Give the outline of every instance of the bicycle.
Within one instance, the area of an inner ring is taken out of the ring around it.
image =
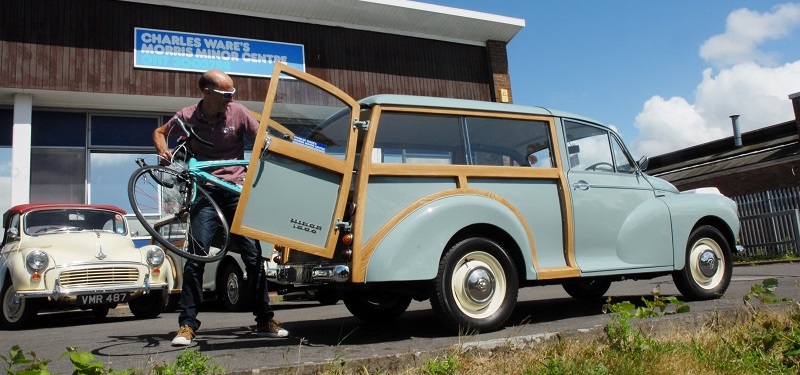
[[[177,116],[171,120],[177,124],[184,135],[180,137],[178,145],[174,148],[168,165],[147,165],[142,157],[135,160],[140,167],[131,175],[128,185],[128,196],[134,213],[145,229],[158,243],[182,257],[201,262],[212,262],[223,258],[227,252],[230,235],[229,226],[222,211],[203,186],[212,186],[233,194],[241,194],[242,187],[210,174],[209,170],[230,166],[248,166],[248,160],[197,161],[190,147],[190,141],[194,140],[208,147],[213,147],[212,143],[204,140],[195,133],[193,128]],[[204,248],[190,246],[193,241],[191,230],[190,214],[198,199],[207,199],[216,212],[214,219],[219,227],[213,240]],[[152,212],[162,214],[162,218],[155,222],[148,221],[145,216]]]

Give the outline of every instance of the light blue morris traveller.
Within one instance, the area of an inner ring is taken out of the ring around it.
[[[285,246],[272,278],[299,285],[323,284],[340,293],[348,309],[357,317],[369,321],[390,321],[404,312],[412,299],[427,300],[446,327],[486,331],[501,328],[514,309],[520,287],[560,283],[573,298],[602,298],[613,281],[672,275],[680,292],[689,300],[721,297],[729,285],[739,225],[735,203],[712,189],[682,193],[666,181],[645,174],[646,158],[635,162],[615,131],[585,117],[538,107],[427,97],[380,95],[356,101],[337,88],[310,75],[279,64],[270,85],[241,200],[231,231]]]

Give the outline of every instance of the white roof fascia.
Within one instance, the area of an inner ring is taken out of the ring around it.
[[[443,6],[407,0],[344,0],[330,1],[308,0],[121,0],[132,2],[162,6],[166,6],[306,23],[423,38],[472,45],[485,46],[488,39],[509,42],[525,25],[525,20],[516,18]]]

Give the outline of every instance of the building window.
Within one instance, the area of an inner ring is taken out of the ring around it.
[[[85,180],[86,172],[85,149],[55,148],[33,148],[31,155],[31,177],[30,202],[85,203]]]
[[[32,115],[31,129],[32,133],[30,202],[85,203],[86,159],[85,153],[86,137],[86,113],[34,111]]]
[[[127,193],[127,186],[130,175],[139,167],[135,162],[137,158],[143,158],[148,165],[158,165],[152,140],[152,136],[154,129],[163,124],[164,118],[158,115],[140,116],[121,116],[92,114],[90,118],[89,199],[92,204],[111,204],[122,208],[132,215]]]

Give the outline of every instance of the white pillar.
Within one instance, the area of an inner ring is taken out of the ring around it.
[[[15,94],[14,99],[13,122],[12,155],[11,194],[11,206],[19,204],[29,203],[30,197],[31,144],[32,102],[32,95],[28,94]]]

